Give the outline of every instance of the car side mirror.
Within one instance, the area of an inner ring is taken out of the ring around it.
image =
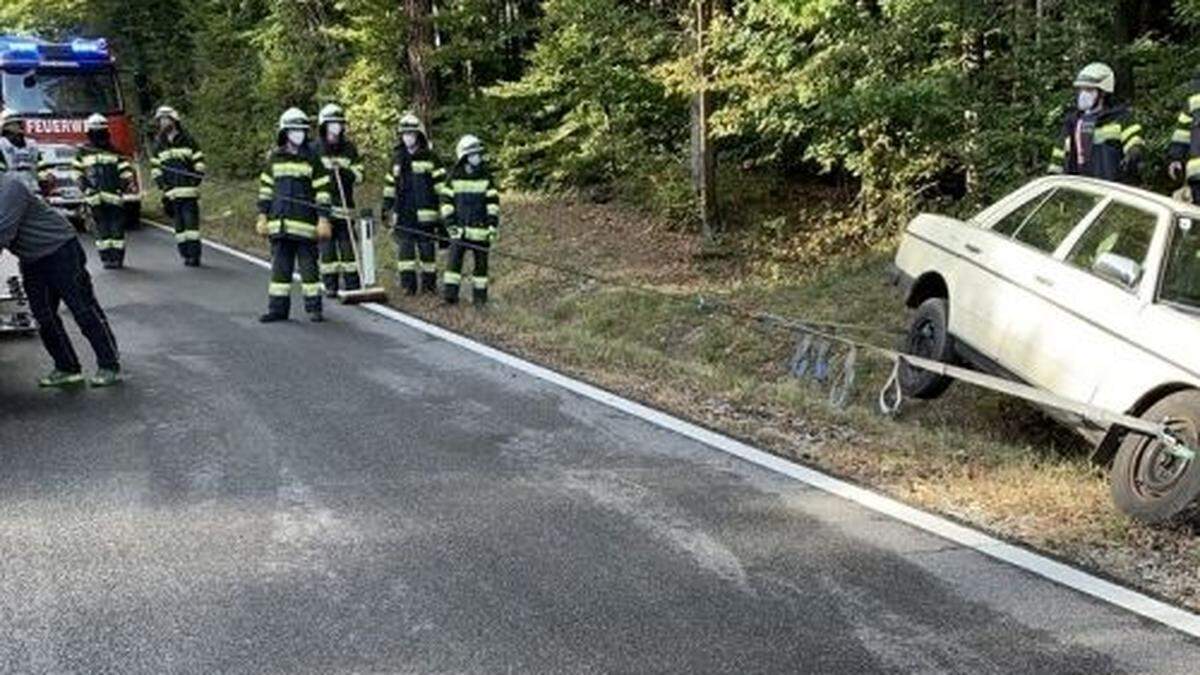
[[[1125,288],[1131,289],[1135,287],[1140,280],[1142,273],[1141,265],[1129,258],[1113,253],[1102,253],[1096,260],[1092,268],[1093,273],[1102,278],[1115,283]]]

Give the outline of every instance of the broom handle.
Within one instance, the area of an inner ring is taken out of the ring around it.
[[[365,278],[364,269],[362,265],[362,259],[355,239],[352,218],[347,218],[346,221],[349,232],[349,237],[357,268],[361,284]],[[334,180],[337,185],[341,201],[341,207],[344,211],[349,209],[347,204],[346,195],[340,175],[340,168],[333,170]]]

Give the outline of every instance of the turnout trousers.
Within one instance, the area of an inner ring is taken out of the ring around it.
[[[344,290],[356,290],[360,288],[360,283],[354,249],[351,239],[352,235],[350,221],[343,219],[331,219],[332,239],[319,243],[320,255],[320,273],[327,293],[336,293],[339,289],[339,279]]]
[[[320,313],[322,309],[322,285],[319,277],[318,260],[318,247],[315,241],[283,235],[271,238],[271,255],[272,263],[271,278],[268,291],[268,313],[277,316],[286,317],[290,314],[292,277],[298,263],[300,273],[302,291],[304,298],[305,310],[310,313]]]
[[[176,241],[179,253],[182,259],[186,261],[199,261],[201,256],[199,199],[194,198],[177,198],[172,201],[172,212]]]
[[[99,256],[105,267],[122,267],[125,256],[125,212],[122,206],[104,203],[91,207],[95,228],[94,237]]]
[[[59,314],[60,304],[66,304],[82,333],[94,350],[98,367],[119,370],[119,356],[117,344],[106,317],[95,296],[91,278],[86,268],[86,255],[78,240],[72,239],[47,256],[27,263],[21,262],[20,268],[31,311],[37,321],[40,337],[57,370],[74,374],[81,373],[81,365]]]
[[[489,240],[476,241],[456,239],[450,245],[446,268],[443,278],[443,294],[445,301],[453,303],[458,301],[465,258],[469,251],[473,257],[472,284],[474,302],[478,305],[486,304],[488,294]]]
[[[418,275],[422,291],[436,294],[437,288],[436,242],[433,228],[421,226],[421,231],[412,231],[416,228],[395,228],[393,234],[397,252],[397,267],[401,286],[406,293],[413,294],[418,291]]]

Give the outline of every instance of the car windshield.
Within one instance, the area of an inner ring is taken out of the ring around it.
[[[4,106],[22,113],[41,114],[84,115],[94,113],[112,113],[120,111],[120,100],[114,72],[110,70],[43,70],[18,73],[0,71],[0,91]]]
[[[1177,220],[1172,237],[1159,297],[1162,301],[1191,310],[1200,312],[1200,224],[1186,218]]]

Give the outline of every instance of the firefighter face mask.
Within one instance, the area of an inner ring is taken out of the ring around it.
[[[286,136],[289,144],[295,147],[303,146],[306,136],[306,131],[294,129],[288,131]]]
[[[402,140],[406,148],[411,150],[416,148],[418,141],[418,135],[413,132],[406,132],[402,134]]]
[[[480,166],[483,162],[483,156],[478,153],[473,153],[467,156],[467,160],[470,165],[474,167]]]
[[[1078,92],[1077,99],[1077,106],[1080,111],[1088,111],[1093,109],[1097,104],[1099,97],[1098,91],[1094,89],[1082,89]]]
[[[326,127],[326,133],[329,140],[333,141],[338,139],[344,131],[344,125],[339,122],[329,122]]]

